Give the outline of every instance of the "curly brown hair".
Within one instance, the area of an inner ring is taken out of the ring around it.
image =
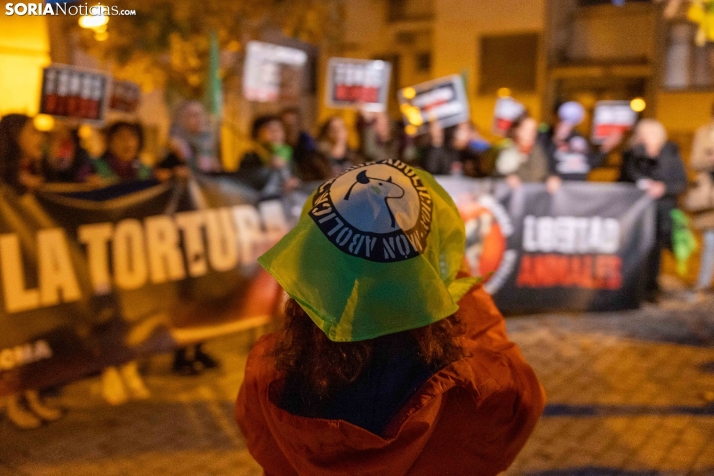
[[[357,380],[370,363],[372,358],[379,350],[399,347],[411,350],[421,362],[436,371],[463,357],[465,353],[459,338],[464,332],[461,320],[455,314],[427,326],[363,341],[349,342],[336,342],[329,340],[323,331],[318,328],[295,300],[289,299],[285,305],[284,324],[278,334],[277,342],[271,354],[277,370],[284,376],[285,388],[297,389],[301,408],[308,413],[315,413],[322,403],[331,399],[339,392]]]

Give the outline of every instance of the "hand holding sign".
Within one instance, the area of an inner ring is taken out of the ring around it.
[[[326,106],[334,108],[357,108],[364,111],[379,112],[385,111],[390,81],[391,67],[389,63],[379,60],[372,61],[341,58],[331,58],[329,62],[326,89]]]
[[[301,87],[302,69],[307,61],[307,55],[303,50],[257,41],[248,42],[243,77],[243,94],[247,100],[262,102],[275,102],[285,96],[297,96]]]
[[[629,101],[600,101],[596,103],[593,115],[593,119],[592,142],[596,144],[603,144],[603,152],[608,152],[618,144],[625,132],[631,130],[637,120],[638,115],[630,106]],[[611,136],[619,136],[619,140],[615,141]],[[607,142],[609,149],[605,150]]]
[[[462,78],[458,75],[453,75],[399,90],[398,94],[401,110],[407,123],[419,128],[419,132],[423,133],[429,131],[428,123],[437,122],[443,129],[470,120],[470,114],[469,107],[465,92]]]

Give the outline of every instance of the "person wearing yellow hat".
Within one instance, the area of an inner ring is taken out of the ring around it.
[[[282,329],[261,339],[251,351],[235,409],[236,419],[245,436],[249,450],[268,475],[408,474],[494,475],[507,468],[524,445],[544,407],[545,395],[533,372],[506,334],[503,318],[478,281],[464,272],[465,227],[450,196],[429,174],[392,159],[355,166],[320,186],[307,202],[297,226],[258,260],[288,294]]]

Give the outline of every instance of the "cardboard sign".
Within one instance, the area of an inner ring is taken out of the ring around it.
[[[134,113],[138,108],[141,96],[141,90],[139,85],[130,81],[125,81],[113,80],[112,85],[109,106],[112,109],[128,113]]]
[[[40,113],[66,118],[75,118],[98,123],[103,122],[107,105],[107,95],[109,76],[101,72],[82,69],[67,65],[52,65],[43,69],[43,76],[40,103]]]
[[[469,120],[470,116],[469,107],[461,75],[451,75],[400,90],[398,94],[401,110],[407,122],[412,125],[417,127],[420,133],[427,132],[430,121],[436,121],[443,127],[450,127]]]
[[[638,114],[630,106],[629,101],[598,101],[595,106],[593,115],[592,138],[592,143],[602,143],[605,138],[616,133],[624,133],[632,129],[638,118]]]
[[[525,112],[525,107],[520,103],[510,97],[505,97],[497,99],[494,111],[494,119],[492,129],[493,134],[504,137],[515,120]]]
[[[243,83],[243,93],[245,98],[251,101],[264,102],[275,102],[281,100],[293,100],[298,98],[302,89],[302,81],[303,69],[307,59],[307,55],[303,50],[262,42],[252,41],[247,44],[247,52],[244,66]]]
[[[391,64],[380,60],[361,60],[341,58],[330,58],[328,65],[328,69],[326,89],[326,106],[334,108],[363,108],[369,111],[381,112],[385,110],[387,101],[390,82]]]

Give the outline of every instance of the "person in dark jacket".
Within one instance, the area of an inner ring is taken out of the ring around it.
[[[45,181],[49,183],[83,183],[94,177],[91,156],[81,145],[77,131],[60,125],[50,133],[48,152],[44,157],[41,163],[41,171]]]
[[[601,165],[609,152],[622,141],[622,133],[616,133],[608,137],[598,149],[592,150],[586,138],[574,129],[582,123],[585,117],[585,111],[581,104],[574,101],[569,101],[562,104],[558,109],[558,121],[554,127],[539,136],[539,141],[548,158],[549,168],[548,189],[552,192],[558,189],[562,181],[586,181],[591,170]]]
[[[42,160],[44,136],[35,126],[32,117],[22,114],[6,114],[0,121],[0,180],[20,194],[33,191],[42,185],[44,179],[35,172],[36,165]],[[33,389],[18,393],[0,397],[0,410],[4,410],[10,422],[17,428],[26,430],[39,428],[46,422],[54,421],[62,417],[63,411],[46,405],[37,390]]]
[[[644,119],[639,122],[635,128],[630,147],[624,154],[621,168],[620,181],[633,183],[648,194],[653,199],[657,201],[657,223],[656,246],[650,256],[646,287],[648,301],[656,301],[659,292],[658,279],[661,262],[661,249],[671,249],[672,241],[672,224],[671,211],[677,208],[677,197],[686,190],[688,181],[683,162],[677,145],[667,140],[667,134],[662,124],[652,119]]]
[[[317,150],[311,153],[306,160],[300,162],[296,161],[296,168],[299,178],[304,181],[310,181],[325,180],[338,175],[353,166],[363,162],[361,156],[348,145],[348,130],[342,117],[335,115],[327,119],[321,127],[317,140]]]
[[[355,167],[319,187],[295,228],[258,260],[289,295],[282,329],[259,340],[250,352],[241,389],[236,402],[235,415],[252,456],[270,476],[389,475],[495,476],[506,469],[526,442],[544,407],[545,395],[533,372],[506,334],[504,319],[477,279],[464,272],[465,226],[453,201],[431,175],[394,159]],[[370,236],[393,236],[396,248]],[[416,230],[410,241],[404,233]]]
[[[0,180],[6,184],[14,188],[17,193],[23,193],[36,190],[43,184],[44,180],[37,170],[39,164],[42,159],[44,139],[43,135],[34,125],[32,117],[22,114],[7,114],[0,121]]]
[[[294,176],[295,167],[292,148],[286,143],[285,130],[282,122],[278,116],[270,115],[256,117],[253,123],[251,135],[254,143],[253,150],[244,155],[239,165],[238,176],[256,189],[267,195],[278,195],[286,191],[290,191],[299,184],[299,180]]]
[[[434,175],[449,175],[453,173],[457,174],[462,172],[462,168],[459,151],[452,147],[450,142],[453,136],[453,128],[445,129],[436,121],[432,121],[429,125],[429,139],[430,141],[423,154],[423,159],[424,169]]]
[[[317,151],[317,144],[314,138],[303,128],[302,117],[302,113],[298,107],[286,107],[281,111],[280,116],[285,132],[285,141],[292,149],[292,154],[293,160],[298,163],[309,160],[310,156]]]
[[[429,145],[424,149],[422,161],[426,170],[436,175],[463,175],[476,178],[488,176],[483,158],[487,149],[471,122],[463,122],[454,126],[442,129],[438,122],[432,122],[429,126]]]

